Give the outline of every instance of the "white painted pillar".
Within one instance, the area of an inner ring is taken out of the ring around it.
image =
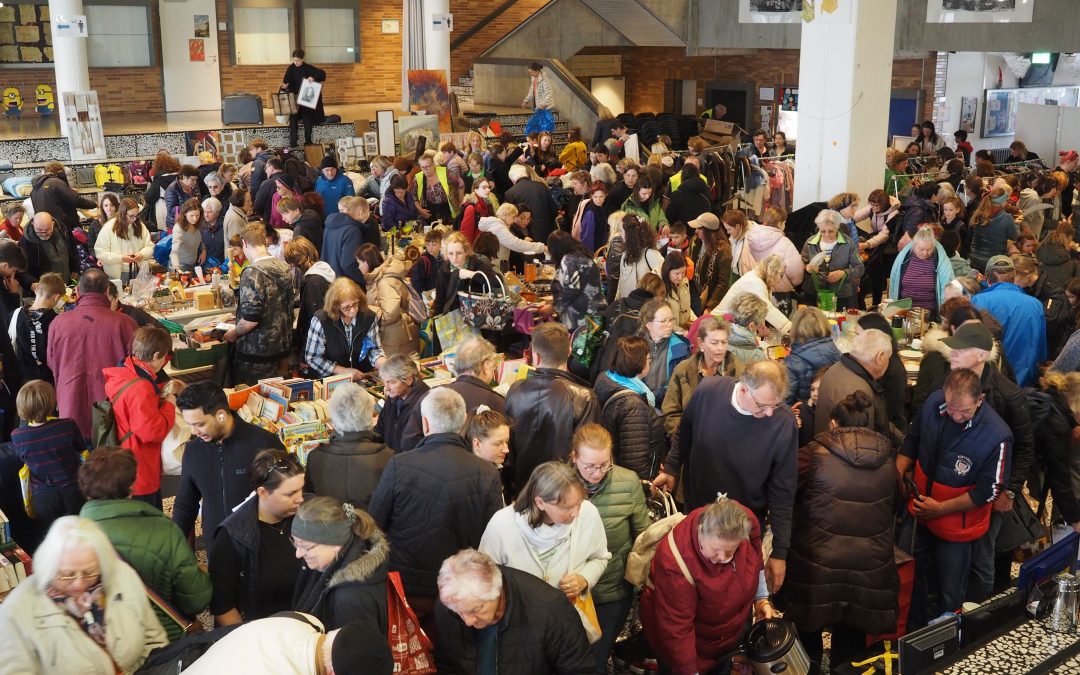
[[[794,208],[815,201],[824,201],[841,192],[855,192],[865,200],[870,191],[883,186],[891,90],[897,0],[841,2],[850,6],[850,16],[822,15],[802,25],[799,80],[798,131]]]
[[[449,81],[450,75],[450,51],[451,33],[442,19],[450,15],[449,0],[424,0],[424,7],[425,67],[429,70],[445,70],[448,86],[454,84]],[[436,17],[440,18],[440,25],[436,26]]]
[[[56,83],[55,96],[62,134],[67,136],[67,125],[65,112],[63,106],[63,92],[78,91],[86,91],[90,89],[86,38],[74,37],[57,37],[55,27],[58,21],[85,14],[82,0],[49,0],[48,5],[53,33],[52,46]],[[94,26],[88,26],[88,31],[94,31]]]

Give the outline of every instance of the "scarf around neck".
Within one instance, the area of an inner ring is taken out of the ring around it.
[[[623,387],[645,396],[652,407],[656,407],[655,395],[639,377],[632,378],[623,376],[613,371],[609,370],[605,374],[615,382]]]

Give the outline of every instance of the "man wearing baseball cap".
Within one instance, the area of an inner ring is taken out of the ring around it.
[[[989,259],[986,266],[986,277],[990,286],[972,298],[973,306],[989,311],[1004,329],[1003,344],[1006,357],[1015,370],[1017,384],[1022,387],[1033,385],[1038,373],[1037,364],[1047,358],[1046,327],[1045,317],[1042,305],[1038,299],[1027,295],[1014,281],[1015,269],[1012,261],[1007,255],[996,255]]]

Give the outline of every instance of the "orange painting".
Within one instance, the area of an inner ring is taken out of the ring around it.
[[[205,61],[205,48],[203,39],[189,39],[189,60],[192,62],[201,62]]]
[[[450,110],[446,72],[442,70],[409,70],[406,75],[409,88],[409,96],[410,110],[414,112],[423,112],[439,116],[439,132],[451,132]]]

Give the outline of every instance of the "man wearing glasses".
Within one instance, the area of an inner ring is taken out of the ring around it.
[[[924,626],[929,619],[958,608],[964,602],[977,541],[989,530],[993,503],[1006,488],[1013,436],[1008,426],[986,402],[979,377],[969,369],[954,369],[945,380],[944,388],[931,394],[909,431],[896,461],[898,474],[905,477],[914,466],[913,487],[909,496],[908,510],[917,520],[914,550],[916,574],[908,625],[909,630]]]
[[[765,569],[770,592],[779,591],[785,575],[797,478],[798,429],[793,412],[783,401],[788,386],[786,369],[775,361],[758,361],[749,366],[738,380],[728,377],[705,377],[688,402],[679,427],[679,441],[665,459],[661,474],[652,482],[658,489],[673,490],[680,471],[685,468],[684,497],[686,512],[710,504],[722,492],[753,511],[764,531],[766,523],[771,527],[772,549]]]

